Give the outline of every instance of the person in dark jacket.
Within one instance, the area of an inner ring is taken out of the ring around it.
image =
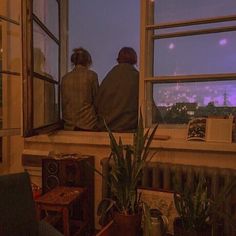
[[[136,129],[138,120],[138,104],[139,82],[139,73],[135,67],[135,65],[137,62],[137,55],[134,49],[129,47],[123,47],[119,52],[117,60],[118,64],[111,69],[108,73],[105,78],[102,82],[99,88],[95,103],[96,110],[98,115],[98,127],[100,131],[106,130],[104,123],[104,119],[111,130],[116,132],[131,131]]]

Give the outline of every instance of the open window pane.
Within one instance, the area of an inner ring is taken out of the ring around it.
[[[4,17],[10,18],[10,19],[15,21],[19,23],[20,23],[21,4],[21,0],[1,0],[0,3],[0,15]]]
[[[59,14],[59,8],[57,0],[34,0],[33,3],[33,12],[40,20],[54,35],[58,40],[59,37],[59,18],[58,20]]]
[[[33,34],[34,60],[34,71],[44,76],[46,76],[51,79],[53,79],[57,81],[59,80],[58,70],[59,56],[59,48],[58,44],[49,37],[35,21],[33,24]]]
[[[57,122],[58,113],[58,109],[59,107],[57,102],[58,100],[58,85],[40,79],[34,78],[33,83],[33,101],[34,99],[33,106],[38,109],[34,109],[33,120],[33,128],[37,128]]]
[[[26,83],[23,83],[24,94],[23,109],[23,129],[24,137],[28,137],[37,134],[46,133],[57,129],[61,127],[60,118],[59,88],[61,71],[65,71],[66,60],[60,60],[60,54],[62,51],[66,59],[67,33],[67,9],[68,1],[48,0],[39,1],[35,0],[27,0],[22,2],[23,18],[22,20],[23,24],[22,37],[24,49],[23,52],[24,65],[23,70],[23,76],[26,80]],[[61,43],[61,38],[63,38],[63,43]],[[63,23],[61,27],[60,21]]]
[[[232,114],[232,115],[236,116],[236,80],[229,81],[225,80],[226,81],[202,82],[194,82],[172,83],[157,83],[153,84],[153,99],[158,109],[161,114],[164,123],[171,123],[180,124],[187,123],[191,118],[211,115],[222,116],[228,115]]]
[[[165,75],[180,75],[203,74],[232,73],[236,72],[235,62],[236,48],[236,32],[226,32],[220,33],[203,35],[183,37],[155,40],[154,61],[154,76]]]
[[[21,53],[21,47],[19,46],[20,38],[20,27],[17,25],[10,23],[6,21],[0,21],[0,55],[2,60],[1,61],[1,67],[0,71],[4,71],[5,72],[7,71],[19,73],[21,72],[21,61],[20,57]]]
[[[196,19],[215,17],[223,16],[228,15],[235,15],[236,4],[236,0],[229,0],[225,1],[219,0],[180,0],[176,1],[170,0],[156,0],[150,3],[155,4],[154,8],[155,14],[155,23],[173,22],[178,21],[184,21]]]

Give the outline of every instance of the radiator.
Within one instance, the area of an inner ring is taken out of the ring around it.
[[[149,162],[144,169],[142,178],[140,183],[140,187],[151,188],[162,190],[173,191],[174,189],[173,182],[174,176],[179,180],[182,185],[189,181],[193,181],[196,176],[204,176],[209,184],[209,191],[215,198],[223,188],[226,185],[236,176],[236,170],[234,169],[212,167],[200,166],[186,165],[169,163],[155,162]],[[225,203],[225,208],[232,216],[236,217],[236,188],[235,188]],[[213,234],[215,236],[236,236],[236,233],[230,226],[227,222],[224,222],[224,228],[219,231],[218,228],[214,227]],[[101,162],[102,168],[102,172],[105,178],[107,178],[109,173],[110,167],[109,168],[108,158],[104,158]],[[102,182],[102,197],[109,197],[109,189],[107,185],[105,179]]]

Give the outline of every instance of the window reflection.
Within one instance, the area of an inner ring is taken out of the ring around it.
[[[57,121],[56,117],[58,113],[58,105],[56,101],[58,100],[58,86],[54,84],[40,79],[34,78],[34,82],[33,86],[34,90],[34,97],[33,99],[34,103],[34,107],[38,108],[34,110],[34,119],[33,124],[34,128],[39,128],[39,127],[51,124]]]
[[[4,16],[5,17],[9,18],[19,23],[20,23],[20,14],[21,4],[21,0],[0,0],[0,15]]]
[[[33,26],[34,36],[33,40],[34,48],[34,71],[45,76],[45,75],[57,81],[58,81],[59,77],[58,75],[59,49],[58,45],[42,30],[38,24],[34,22]]]
[[[33,12],[48,29],[58,38],[59,38],[59,23],[58,25],[59,20],[58,17],[59,17],[58,13],[59,9],[57,0],[34,0],[33,3]]]

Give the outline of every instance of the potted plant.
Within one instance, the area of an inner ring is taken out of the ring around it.
[[[211,236],[213,223],[216,223],[220,220],[225,219],[232,222],[230,223],[235,226],[235,222],[232,221],[230,216],[223,210],[223,204],[229,194],[233,188],[236,184],[236,178],[230,184],[225,187],[219,195],[215,199],[211,196],[209,196],[209,191],[206,179],[198,176],[194,182],[194,183],[185,184],[182,188],[175,179],[175,186],[176,190],[174,194],[174,200],[176,209],[179,215],[179,217],[175,219],[174,224],[174,236]]]
[[[110,141],[111,153],[109,159],[111,170],[109,174],[109,181],[108,183],[111,189],[111,198],[103,199],[100,203],[98,209],[98,214],[100,217],[100,223],[102,224],[107,223],[107,219],[113,218],[114,222],[114,227],[118,227],[119,235],[122,235],[122,231],[123,229],[124,235],[137,236],[140,228],[142,211],[140,199],[137,192],[137,187],[142,175],[142,171],[146,164],[152,157],[154,155],[150,155],[150,146],[158,125],[154,127],[151,133],[149,129],[145,132],[143,124],[143,119],[141,111],[137,129],[133,136],[133,142],[131,145],[123,144],[123,143],[120,137],[118,143],[113,134],[105,123],[109,135]],[[102,175],[99,171],[95,170],[101,175]]]

